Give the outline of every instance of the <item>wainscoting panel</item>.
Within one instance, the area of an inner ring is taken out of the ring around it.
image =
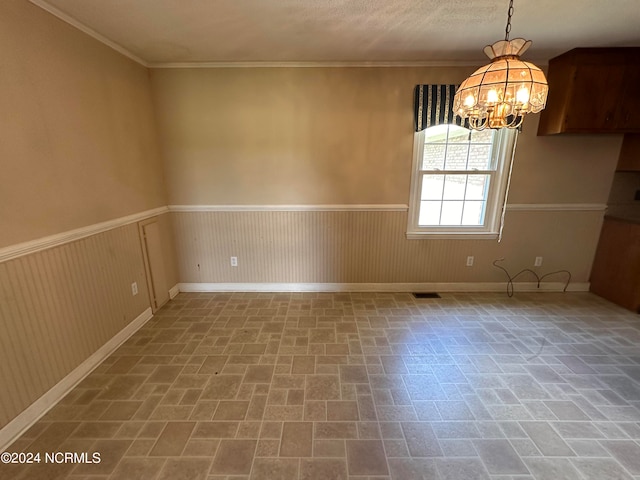
[[[137,225],[133,223],[62,245],[0,263],[0,324],[2,328],[0,339],[0,427],[4,426],[95,352],[148,308],[149,304]],[[137,297],[131,294],[131,282],[137,282],[139,290]]]
[[[587,282],[603,216],[602,209],[571,210],[549,209],[508,211],[503,241],[477,239],[461,240],[441,239],[409,240],[405,237],[407,213],[403,211],[203,211],[172,211],[181,283],[438,283],[495,282],[506,281],[504,273],[492,265],[493,260],[504,258],[503,265],[513,274],[524,268],[532,268],[536,256],[543,256],[543,265],[534,269],[541,274],[561,269],[570,271],[574,282]],[[475,257],[474,266],[466,267],[467,255]],[[238,267],[231,267],[230,256],[238,257]],[[521,276],[518,281],[532,281],[531,277]],[[563,282],[561,275],[548,279]]]

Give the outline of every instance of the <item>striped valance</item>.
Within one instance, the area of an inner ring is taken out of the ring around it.
[[[431,126],[442,124],[455,124],[468,128],[468,119],[463,120],[454,114],[453,109],[453,103],[457,85],[417,85],[415,89],[415,128],[416,132],[421,131]]]

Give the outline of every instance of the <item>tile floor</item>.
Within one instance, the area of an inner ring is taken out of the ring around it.
[[[180,294],[12,446],[10,451],[100,452],[101,464],[39,464],[26,467],[0,466],[0,479],[181,480],[302,479],[579,480],[640,479],[640,318],[590,294],[467,294],[444,294],[442,299],[417,300],[408,294]]]

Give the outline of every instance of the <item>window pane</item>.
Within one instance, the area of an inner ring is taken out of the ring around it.
[[[424,148],[424,154],[423,161],[422,170],[432,170],[437,169],[441,170],[444,169],[444,160],[446,148],[446,144],[431,144],[425,143]]]
[[[439,225],[441,206],[442,202],[438,201],[421,201],[420,208],[418,224],[421,226],[428,226]]]
[[[490,233],[490,226],[495,226],[500,213],[499,208],[492,208],[504,186],[505,177],[497,175],[497,167],[504,171],[509,164],[497,155],[512,155],[505,150],[512,147],[515,132],[510,130],[497,131],[489,129],[482,131],[471,131],[455,125],[436,125],[425,130],[416,138],[424,138],[423,149],[417,150],[425,154],[416,160],[420,168],[413,172],[412,181],[418,188],[411,200],[411,214],[414,222],[410,227],[409,233],[460,234],[472,232]]]
[[[491,164],[491,145],[477,145],[471,144],[470,147],[469,154],[468,169],[489,170],[495,168]]]
[[[442,143],[446,143],[448,128],[448,124],[442,124],[430,127],[425,130],[425,143],[430,143],[435,142]]]
[[[463,206],[464,201],[442,201],[442,208],[440,225],[461,225],[462,214]]]
[[[443,191],[444,179],[444,175],[423,175],[421,198],[423,200],[441,200]]]
[[[465,189],[466,179],[467,175],[461,174],[457,175],[445,175],[445,180],[443,198],[446,200],[463,200],[465,196]]]
[[[464,198],[467,200],[485,200],[488,191],[489,181],[489,175],[468,175],[465,196]]]
[[[464,210],[462,218],[462,225],[469,226],[481,226],[484,224],[485,202],[481,201],[465,201],[464,204]]]
[[[447,146],[446,157],[445,170],[467,170],[467,161],[469,148],[469,144],[464,143],[462,144],[450,144]]]
[[[471,131],[462,127],[455,125],[449,125],[448,143],[468,143]]]
[[[493,143],[494,130],[486,129],[481,131],[474,130],[471,134],[471,143]]]

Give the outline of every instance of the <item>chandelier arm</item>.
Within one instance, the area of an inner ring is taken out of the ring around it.
[[[512,119],[507,126],[507,128],[514,129],[519,128],[521,124],[522,125],[524,117],[523,115],[514,114]]]
[[[514,128],[519,128],[522,124],[524,120],[524,115],[520,115],[519,117],[519,121],[517,123]]]

